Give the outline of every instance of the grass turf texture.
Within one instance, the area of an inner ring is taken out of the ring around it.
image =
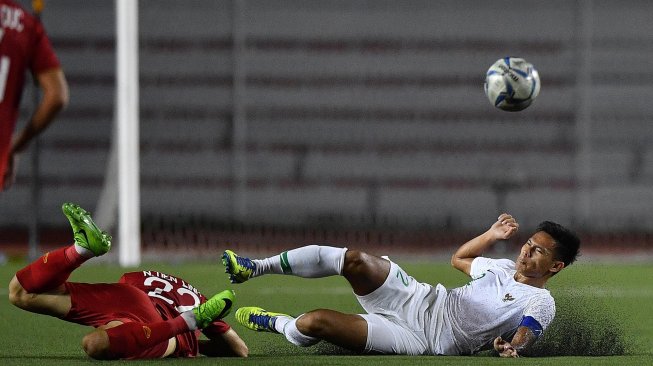
[[[578,263],[551,279],[549,287],[558,304],[557,318],[537,347],[537,353],[548,357],[524,358],[518,362],[527,365],[638,365],[653,364],[653,318],[649,315],[653,306],[653,289],[650,284],[653,273],[653,266],[645,264],[628,264]],[[270,310],[297,314],[316,308],[329,308],[346,312],[357,312],[361,311],[346,281],[340,277],[312,280],[286,276],[269,276],[255,279],[240,285],[229,285],[221,265],[204,263],[179,265],[149,264],[140,267],[169,273],[183,278],[199,288],[207,296],[226,288],[233,288],[236,292],[236,306],[258,305]],[[299,348],[292,346],[280,335],[252,332],[236,324],[232,313],[226,319],[236,330],[250,347],[250,359],[213,359],[209,358],[132,361],[116,361],[133,365],[158,363],[198,365],[202,364],[303,365],[361,365],[365,364],[404,365],[494,365],[513,361],[496,358],[489,351],[475,356],[444,357],[372,356],[353,355],[349,352],[323,342],[313,347]],[[28,313],[10,305],[6,299],[6,286],[0,289],[3,298],[0,308],[0,365],[72,365],[96,363],[86,357],[80,346],[81,337],[92,329],[64,322],[54,318]],[[431,283],[440,282],[449,288],[465,284],[469,280],[445,263],[421,263],[398,261],[400,265],[418,280]],[[71,281],[97,282],[112,282],[118,279],[124,270],[115,266],[87,264],[72,274]],[[6,285],[13,275],[25,263],[11,263],[0,267],[1,282]]]

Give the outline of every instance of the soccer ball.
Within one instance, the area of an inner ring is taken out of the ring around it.
[[[540,89],[540,83],[539,74],[532,64],[521,58],[513,57],[504,57],[491,65],[487,72],[484,85],[485,93],[492,104],[496,107],[505,111],[519,111],[525,109],[535,100],[539,93]]]

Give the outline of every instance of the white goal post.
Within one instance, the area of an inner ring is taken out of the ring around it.
[[[141,264],[140,199],[139,135],[139,87],[138,4],[138,0],[116,0],[116,91],[114,117],[114,125],[117,131],[117,141],[113,139],[111,157],[117,156],[118,200],[118,243],[119,264],[124,267],[137,266]],[[105,203],[111,205],[110,201]]]

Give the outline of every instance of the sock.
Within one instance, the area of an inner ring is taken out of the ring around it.
[[[169,320],[151,323],[129,322],[106,330],[109,337],[109,348],[112,355],[121,358],[131,358],[142,354],[144,350],[150,348],[175,336],[189,330],[183,317],[179,316]]]
[[[76,253],[85,258],[88,259],[95,256],[94,255],[93,252],[75,243],[72,247],[73,247]]]
[[[292,319],[285,324],[282,331],[288,341],[293,344],[297,346],[306,347],[311,346],[319,342],[320,339],[302,334],[296,327],[296,322],[301,316],[301,314],[298,318]]]
[[[285,326],[294,319],[295,318],[293,318],[289,316],[277,316],[275,318],[273,326],[275,330],[279,333],[283,334]]]
[[[198,329],[197,325],[197,321],[195,315],[193,311],[186,311],[180,314],[180,315],[185,321],[189,330],[194,330]]]
[[[253,260],[257,267],[253,277],[265,274],[289,274],[307,278],[317,278],[341,274],[344,261],[344,256],[347,248],[340,248],[328,246],[311,245],[284,252],[276,256],[260,260]]]
[[[47,253],[32,263],[16,273],[17,278],[24,289],[31,293],[42,293],[57,287],[65,282],[73,271],[88,259],[88,258],[78,253],[73,244]]]

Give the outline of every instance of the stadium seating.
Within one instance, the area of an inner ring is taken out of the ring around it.
[[[529,3],[528,7],[472,1],[444,2],[416,1],[400,7],[391,2],[335,2],[307,1],[245,2],[240,24],[234,24],[231,1],[181,2],[170,0],[140,2],[141,199],[143,216],[186,214],[220,218],[235,214],[240,220],[278,225],[347,225],[347,221],[465,229],[485,227],[500,211],[509,210],[530,226],[546,217],[599,230],[633,223],[629,204],[641,216],[633,227],[649,228],[653,214],[643,206],[650,198],[645,186],[653,182],[653,151],[647,146],[653,138],[650,64],[651,42],[617,20],[628,19],[649,35],[653,30],[637,13],[653,9],[646,1],[630,7],[604,1],[593,10],[596,18],[591,63],[591,91],[582,94],[576,85],[582,54],[576,39],[578,4],[562,0]],[[59,202],[70,199],[94,207],[101,188],[113,133],[114,57],[113,2],[78,7],[74,0],[49,3],[44,19],[68,75],[71,88],[71,105],[42,138],[42,216],[55,225]],[[518,114],[496,111],[484,97],[482,85],[486,68],[504,55],[521,55],[534,63],[541,73],[542,93],[530,108]],[[3,196],[1,225],[20,225],[26,223],[28,170],[24,164],[13,196]],[[233,64],[238,61],[243,73],[244,142],[237,139],[234,124]],[[497,8],[516,25],[488,30],[485,25]],[[244,49],[234,56],[231,34],[235,26],[243,32]],[[592,119],[582,129],[579,105],[589,105]],[[581,206],[581,196],[590,198],[592,207]],[[246,161],[244,169],[236,169],[237,161]],[[528,31],[515,33],[521,23]],[[18,209],[21,213],[11,217],[6,214]],[[579,153],[591,151],[586,161]],[[30,110],[26,101],[23,116]]]

